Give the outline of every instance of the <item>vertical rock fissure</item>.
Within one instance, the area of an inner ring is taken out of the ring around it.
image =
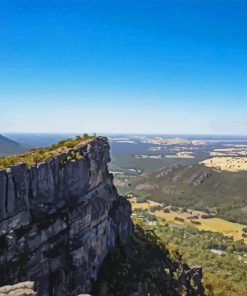
[[[5,187],[5,212],[7,216],[8,214],[8,175],[5,171],[6,180]]]
[[[18,204],[18,198],[17,185],[14,178],[13,174],[11,174],[12,183],[13,183],[15,197],[14,198],[16,203]]]

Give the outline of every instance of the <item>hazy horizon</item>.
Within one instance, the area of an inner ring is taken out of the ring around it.
[[[138,133],[126,132],[122,133],[96,132],[90,132],[86,131],[76,132],[27,132],[14,132],[16,131],[10,132],[0,132],[1,135],[46,135],[50,136],[55,135],[67,135],[69,136],[82,135],[85,133],[87,133],[91,135],[96,134],[96,136],[128,136],[132,137],[145,136],[153,136],[170,137],[183,137],[181,136],[188,137],[216,137],[214,138],[221,137],[225,137],[236,138],[247,137],[247,134],[238,134],[240,135],[232,134],[206,134],[178,133]]]

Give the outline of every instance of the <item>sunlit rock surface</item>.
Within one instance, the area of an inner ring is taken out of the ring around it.
[[[19,284],[5,286],[0,288],[0,296],[33,296],[37,295],[34,291],[34,283],[32,282],[24,282],[22,283],[17,283]]]

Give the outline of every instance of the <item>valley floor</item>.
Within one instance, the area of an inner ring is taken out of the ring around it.
[[[236,223],[230,222],[226,220],[219,218],[215,218],[203,219],[203,215],[207,216],[207,214],[203,212],[189,209],[185,212],[179,211],[174,211],[166,212],[159,208],[164,206],[160,203],[148,200],[147,202],[137,202],[132,199],[131,202],[133,210],[139,209],[143,210],[144,209],[151,211],[157,218],[164,219],[168,222],[177,224],[178,225],[182,225],[194,227],[198,229],[198,230],[202,230],[222,233],[224,235],[235,238],[233,240],[243,240],[247,245],[247,236],[245,239],[242,235],[243,233],[242,229],[247,227],[247,225]],[[194,224],[195,219],[190,219],[196,216],[196,223],[199,224]]]
[[[164,205],[151,201],[139,203],[131,199],[133,211],[132,217],[136,225],[140,225],[144,228],[149,229],[155,232],[167,246],[170,251],[174,253],[182,254],[182,258],[191,266],[198,265],[202,266],[203,272],[204,285],[207,296],[238,296],[247,295],[247,240],[240,239],[243,225],[229,222],[222,219],[214,218],[204,219],[200,217],[195,219],[196,216],[206,215],[205,213],[189,210],[187,212],[172,211],[168,214],[159,208]],[[201,225],[194,224],[189,221],[195,221]],[[187,219],[187,217],[194,217],[193,220]]]

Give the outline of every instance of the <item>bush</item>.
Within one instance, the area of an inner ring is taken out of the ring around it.
[[[189,219],[199,219],[197,215],[193,215],[195,216],[189,216],[185,218]]]
[[[149,221],[157,221],[157,217],[156,216],[152,214],[147,211],[143,211],[145,212],[142,212],[143,217]]]
[[[164,211],[164,213],[170,213],[172,211],[168,208],[166,208],[162,211]]]
[[[150,211],[153,212],[162,210],[162,207],[159,205],[155,206],[150,207]]]
[[[179,217],[175,217],[174,219],[175,221],[184,222],[185,220],[184,219]]]
[[[200,221],[192,220],[190,222],[197,225],[201,225],[201,222]]]
[[[216,217],[214,215],[206,214],[202,214],[201,217],[203,219],[210,219]]]
[[[91,139],[94,139],[94,137],[90,137],[88,134],[84,134],[83,137],[79,136],[73,139],[66,139],[61,141],[56,144],[54,144],[47,148],[43,148],[33,149],[25,153],[25,154],[9,156],[0,157],[0,169],[9,167],[14,164],[20,163],[24,163],[28,165],[29,166],[42,162],[47,161],[51,159],[56,155],[63,152],[66,152],[68,148],[74,148],[84,141]],[[71,161],[73,159],[78,160],[83,159],[83,156],[78,153],[79,152],[75,153],[76,154],[68,156],[68,161]]]
[[[141,198],[137,198],[136,203],[142,203],[147,202],[147,197],[139,197]]]

